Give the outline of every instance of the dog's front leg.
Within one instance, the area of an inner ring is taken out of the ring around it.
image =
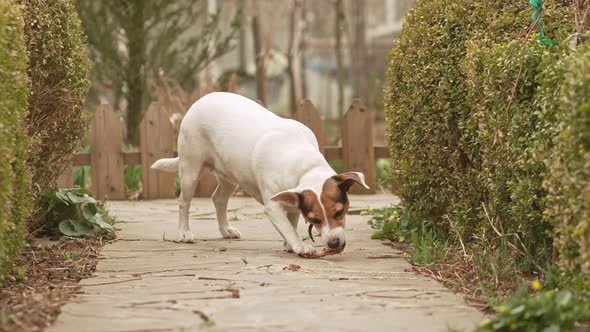
[[[286,215],[284,208],[279,203],[269,202],[265,207],[265,213],[273,225],[282,236],[289,246],[290,246],[294,253],[305,256],[314,254],[317,250],[312,246],[302,242]]]

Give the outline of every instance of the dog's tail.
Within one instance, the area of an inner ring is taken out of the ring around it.
[[[175,158],[166,158],[157,160],[151,167],[151,169],[156,169],[168,172],[176,172],[178,169],[179,158],[177,157]]]

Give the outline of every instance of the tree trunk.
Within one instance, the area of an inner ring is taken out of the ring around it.
[[[335,24],[335,35],[336,41],[335,50],[337,69],[338,100],[338,113],[340,118],[342,118],[345,110],[344,107],[344,69],[343,65],[342,44],[342,33],[344,21],[345,16],[343,8],[343,0],[335,0],[335,13],[336,17]]]
[[[352,36],[353,34],[352,43],[350,43],[351,59],[351,68],[353,88],[353,93],[355,98],[360,98],[364,104],[370,107],[371,103],[370,97],[368,67],[369,69],[368,56],[368,50],[366,38],[366,5],[365,1],[359,1],[353,0],[351,3]]]
[[[240,16],[240,25],[238,45],[239,69],[240,73],[245,73],[247,65],[246,45],[247,25],[247,13],[246,0],[240,0],[241,11]]]
[[[258,16],[253,16],[252,21],[252,25],[254,41],[254,50],[256,62],[256,77],[257,95],[257,99],[263,104],[261,105],[266,105],[266,81],[265,60],[265,56],[263,47],[262,42],[262,38],[259,20]]]
[[[308,10],[305,0],[303,3],[301,16],[302,18],[301,43],[300,44],[300,64],[301,82],[302,98],[307,98],[308,94],[307,85],[307,79],[306,70],[307,66],[306,57],[306,51],[307,45],[306,47],[305,37],[307,32],[309,28],[309,23],[307,19],[308,15],[307,16]]]
[[[301,70],[300,46],[301,38],[301,22],[302,0],[293,0],[293,7],[291,15],[289,50],[288,53],[288,69],[290,81],[290,109],[292,118],[297,110],[298,103],[302,97]]]
[[[128,39],[128,65],[126,69],[125,78],[127,82],[127,142],[134,145],[139,144],[139,125],[141,121],[144,110],[145,90],[145,85],[144,68],[146,59],[145,48],[145,30],[144,9],[142,5],[132,6],[131,7],[133,11],[130,22],[125,32]]]

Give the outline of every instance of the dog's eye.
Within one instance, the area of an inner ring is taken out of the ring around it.
[[[334,215],[335,218],[338,218],[342,216],[344,211],[345,210],[341,210],[337,211]]]
[[[311,217],[313,218],[309,218],[310,222],[315,223],[313,224],[317,224],[321,223],[321,220],[315,217]]]

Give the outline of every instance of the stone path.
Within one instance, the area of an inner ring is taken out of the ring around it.
[[[361,331],[445,331],[450,327],[469,330],[483,318],[482,314],[437,282],[409,271],[409,265],[399,252],[381,242],[370,239],[371,231],[366,216],[352,215],[347,216],[347,247],[343,254],[312,260],[300,258],[282,251],[282,240],[264,215],[262,207],[250,198],[237,197],[230,199],[229,216],[242,234],[241,240],[225,240],[220,238],[212,204],[209,199],[195,199],[191,208],[191,226],[198,240],[196,244],[179,244],[162,240],[174,238],[177,219],[176,200],[132,202],[111,202],[110,210],[120,221],[117,241],[104,247],[96,272],[93,277],[82,281],[80,294],[70,303],[63,307],[62,313],[49,331]],[[374,207],[385,206],[397,199],[392,195],[351,196],[352,210],[369,205]],[[300,265],[297,271],[286,269],[291,264]],[[299,234],[306,235],[305,226],[300,223]]]

